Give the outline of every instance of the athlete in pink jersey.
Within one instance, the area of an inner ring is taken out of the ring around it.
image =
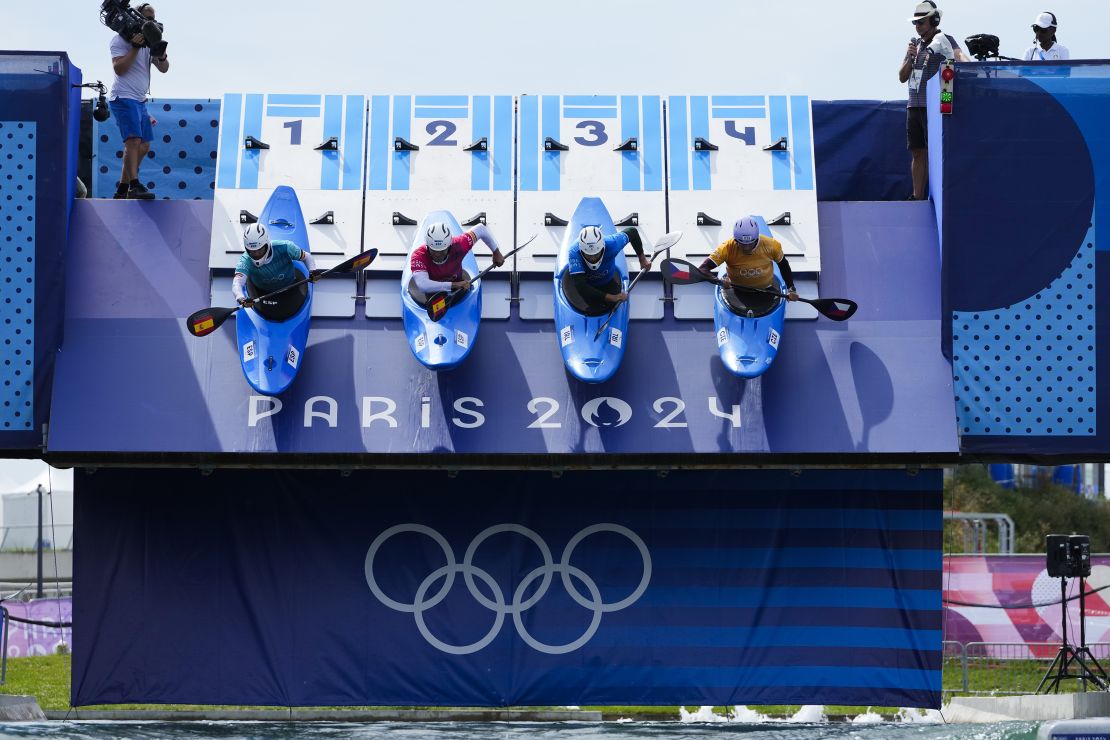
[[[430,225],[425,233],[425,245],[415,248],[410,259],[410,266],[415,287],[427,296],[437,292],[469,288],[470,280],[463,274],[462,265],[464,257],[479,239],[491,249],[494,265],[501,266],[504,262],[504,258],[494,238],[484,224],[478,224],[472,229],[458,236],[452,236],[447,224],[441,222]]]

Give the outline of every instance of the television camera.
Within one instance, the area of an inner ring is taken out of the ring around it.
[[[163,24],[146,18],[141,11],[145,3],[137,8],[130,7],[130,0],[103,0],[100,12],[100,20],[107,27],[129,40],[135,35],[141,33],[145,40],[143,46],[148,47],[153,56],[160,57],[165,55],[168,44],[163,38]]]

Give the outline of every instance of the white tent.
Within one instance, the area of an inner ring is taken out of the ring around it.
[[[0,495],[11,493],[27,493],[35,491],[38,485],[42,485],[45,491],[73,491],[73,471],[51,468],[42,460],[1,460],[0,465]]]

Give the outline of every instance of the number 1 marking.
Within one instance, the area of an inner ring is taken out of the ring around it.
[[[298,119],[298,120],[284,122],[282,127],[290,129],[290,145],[296,146],[301,144],[301,133],[303,120]]]

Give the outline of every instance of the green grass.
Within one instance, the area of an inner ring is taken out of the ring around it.
[[[70,681],[72,658],[69,654],[9,659],[5,685],[0,686],[0,693],[34,695],[44,710],[69,710]],[[974,692],[1009,691],[1032,693],[1044,672],[1047,663],[1035,661],[1010,661],[1002,668],[972,666],[969,671],[969,689]],[[680,716],[677,706],[594,706],[581,709],[602,712],[606,719],[625,717],[644,719],[673,720]],[[283,707],[248,706],[166,705],[125,704],[121,705],[99,705],[93,708],[123,710],[156,709],[166,711],[193,711],[247,709],[283,709]],[[950,692],[959,692],[963,685],[958,661],[950,660],[945,663],[942,688]],[[800,709],[800,705],[775,705],[771,706],[750,706],[754,710],[771,717],[789,717]],[[867,707],[841,706],[826,706],[825,711],[828,716],[855,716],[865,712]],[[899,710],[893,707],[871,707],[873,712],[891,716]],[[397,708],[393,707],[320,707],[341,710]],[[1075,691],[1073,683],[1062,685],[1062,691]],[[723,714],[732,707],[717,707],[714,711]],[[687,707],[688,711],[695,711],[698,707]],[[420,707],[427,710],[435,707]]]

